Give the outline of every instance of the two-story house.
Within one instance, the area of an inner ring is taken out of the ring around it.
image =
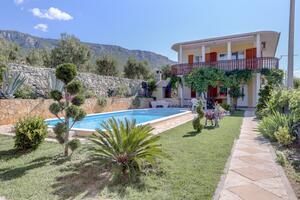
[[[178,76],[182,76],[190,72],[192,69],[200,67],[214,67],[225,71],[229,71],[237,69],[250,69],[254,71],[252,79],[247,84],[241,85],[241,91],[243,92],[244,96],[238,99],[237,106],[246,107],[255,107],[259,98],[258,93],[261,86],[261,75],[258,70],[265,68],[278,68],[279,60],[275,55],[278,44],[280,33],[272,31],[260,31],[258,32],[254,32],[206,39],[177,43],[171,47],[178,53],[178,64],[172,65],[172,73]],[[230,103],[230,98],[227,92],[227,88],[217,87],[218,88],[208,87],[207,98],[216,101]],[[199,96],[197,92],[183,84],[183,87],[180,87],[178,92],[180,100],[182,106],[188,103],[191,98],[195,98]]]

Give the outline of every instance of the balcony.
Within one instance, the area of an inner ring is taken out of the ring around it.
[[[227,71],[237,70],[248,69],[256,70],[263,69],[267,69],[278,68],[279,66],[279,60],[278,58],[270,57],[259,57],[261,58],[245,59],[231,60],[227,60],[212,62],[199,62],[191,64],[185,63],[172,65],[172,74],[177,75],[183,75],[187,74],[195,68],[199,68],[212,67],[222,70]]]

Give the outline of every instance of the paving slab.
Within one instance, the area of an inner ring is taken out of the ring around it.
[[[214,196],[214,200],[293,200],[297,199],[295,194],[283,171],[282,167],[275,162],[275,156],[274,151],[268,140],[259,135],[257,131],[257,126],[258,122],[255,118],[253,110],[247,110],[244,117],[240,136],[235,143],[230,157],[227,163],[224,176],[221,180]]]

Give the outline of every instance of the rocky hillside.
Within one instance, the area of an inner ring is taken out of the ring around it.
[[[127,60],[130,56],[134,57],[138,60],[143,61],[141,60],[146,60],[151,68],[158,67],[163,65],[175,63],[170,60],[165,56],[160,55],[153,52],[148,51],[136,50],[130,50],[119,46],[113,45],[109,45],[90,43],[83,43],[89,46],[92,52],[93,58],[91,59],[95,60],[98,57],[105,55],[109,55],[115,58],[118,62],[119,67],[122,68]],[[16,43],[26,51],[26,49],[35,48],[53,49],[57,45],[58,41],[57,39],[42,38],[34,36],[24,33],[16,31],[12,31],[0,30],[0,38],[3,38],[8,41]]]

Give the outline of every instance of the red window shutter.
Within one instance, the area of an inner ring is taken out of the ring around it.
[[[210,62],[210,53],[206,53],[205,56],[205,60],[206,62]]]

